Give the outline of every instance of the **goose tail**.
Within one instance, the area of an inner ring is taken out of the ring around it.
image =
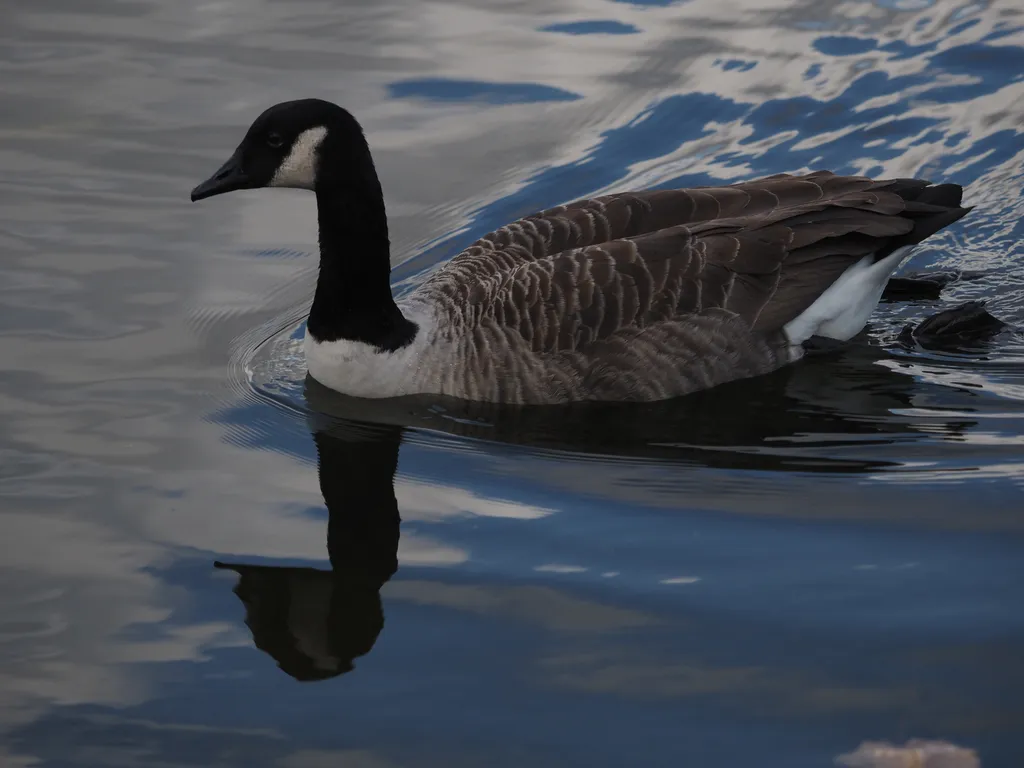
[[[972,208],[962,206],[962,186],[950,183],[933,185],[929,182],[917,179],[896,179],[878,183],[878,188],[898,195],[904,202],[903,210],[897,215],[912,222],[912,228],[905,233],[884,239],[875,251],[851,265],[802,313],[786,324],[784,330],[791,344],[799,345],[815,336],[847,342],[864,328],[879,302],[890,277],[907,259],[916,245],[966,215]]]

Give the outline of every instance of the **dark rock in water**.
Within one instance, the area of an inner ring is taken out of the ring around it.
[[[909,324],[904,327],[898,339],[903,345],[946,350],[977,345],[988,341],[1008,327],[1006,323],[991,315],[984,307],[984,303],[980,301],[972,301],[938,313],[925,319],[915,326]]]

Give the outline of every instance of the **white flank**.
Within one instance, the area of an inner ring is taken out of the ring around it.
[[[392,352],[386,352],[366,343],[352,340],[318,341],[307,332],[303,343],[308,370],[312,377],[329,388],[352,396],[366,398],[386,398],[421,393],[436,393],[441,391],[443,372],[448,369],[449,351],[434,342],[436,335],[436,319],[429,309],[419,304],[399,304],[402,314],[419,327],[411,344]]]
[[[863,329],[878,304],[890,276],[904,262],[913,246],[903,246],[875,264],[871,255],[865,257],[850,267],[803,312],[785,326],[784,330],[792,345],[800,344],[814,335],[839,340],[849,340]]]
[[[327,133],[326,127],[318,126],[304,131],[296,138],[288,155],[281,164],[275,173],[268,186],[275,187],[300,188],[310,190],[315,189],[316,169],[316,156],[317,150]]]

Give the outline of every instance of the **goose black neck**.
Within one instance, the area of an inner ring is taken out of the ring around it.
[[[407,345],[415,336],[417,326],[405,318],[393,299],[390,286],[390,249],[385,206],[375,174],[357,189],[350,186],[333,186],[317,190],[320,260],[319,276],[307,324],[310,335],[319,341],[351,340],[364,342],[384,351],[393,351]]]

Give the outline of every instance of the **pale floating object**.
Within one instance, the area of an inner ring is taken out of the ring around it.
[[[853,752],[839,756],[835,759],[836,764],[848,768],[981,768],[981,762],[974,750],[943,741],[912,739],[901,747],[887,742],[877,742],[865,741]]]

